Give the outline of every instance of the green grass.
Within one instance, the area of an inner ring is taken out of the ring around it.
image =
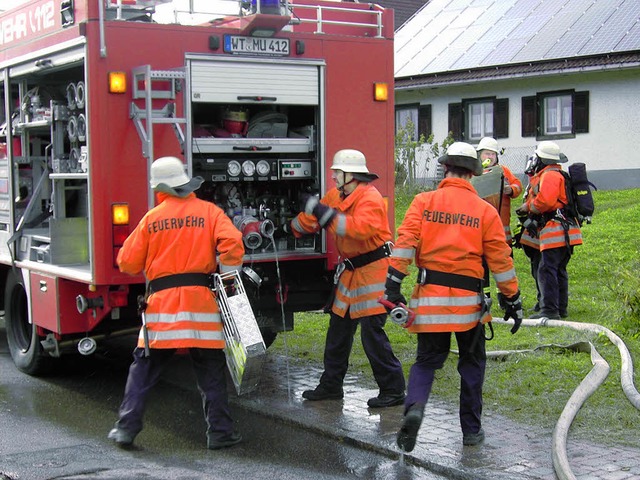
[[[589,355],[562,348],[535,348],[546,345],[568,345],[582,341],[592,342],[610,366],[611,370],[606,380],[587,401],[573,422],[571,435],[587,438],[597,438],[602,442],[639,446],[640,414],[626,398],[620,384],[620,356],[617,348],[604,336],[564,328],[524,327],[515,335],[510,334],[508,326],[495,323],[495,338],[487,343],[487,351],[510,350],[534,350],[530,352],[510,355],[503,359],[488,361],[484,392],[485,410],[502,414],[516,421],[552,428],[573,392],[592,367]],[[640,384],[640,360],[638,301],[640,259],[639,204],[640,190],[595,192],[596,210],[592,224],[583,226],[584,245],[577,247],[568,268],[570,286],[569,321],[598,324],[608,328],[622,338],[636,363],[634,382],[637,389]],[[328,315],[301,312],[295,316],[295,330],[279,337],[269,351],[280,354],[286,353],[295,361],[321,364],[322,360]],[[459,393],[459,377],[456,369],[457,355],[451,354],[443,369],[437,373],[432,395],[457,404]],[[396,354],[402,363],[408,378],[408,371],[415,358],[416,336],[389,322],[386,328]],[[529,272],[528,260],[521,250],[515,249],[514,259],[522,293],[526,318],[535,302],[535,286]],[[375,389],[368,362],[357,337],[348,367],[350,373],[358,374]],[[396,200],[396,226],[400,223],[413,197],[399,194]],[[415,270],[403,283],[403,293],[408,297],[415,279]],[[501,312],[494,306],[493,314],[498,317]],[[521,203],[516,200],[514,209]],[[457,348],[453,339],[452,348]]]

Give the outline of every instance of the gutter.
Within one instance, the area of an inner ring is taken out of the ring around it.
[[[398,91],[437,86],[461,85],[472,84],[485,81],[505,80],[526,78],[541,77],[549,75],[555,75],[590,72],[600,72],[616,70],[626,70],[640,68],[640,57],[632,54],[633,60],[604,63],[592,63],[588,65],[576,65],[577,62],[585,63],[581,60],[565,60],[563,65],[557,61],[546,63],[532,63],[516,65],[511,65],[455,71],[448,71],[437,73],[404,77],[395,77],[395,90]],[[462,76],[465,78],[455,78]]]

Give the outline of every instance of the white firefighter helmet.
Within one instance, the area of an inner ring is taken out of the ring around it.
[[[498,143],[494,138],[490,137],[483,137],[476,148],[477,152],[484,150],[489,150],[499,154]]]
[[[482,175],[483,169],[481,162],[478,158],[476,149],[470,144],[463,142],[454,142],[449,146],[445,155],[439,157],[438,162],[445,165],[462,167],[471,171],[476,176]]]
[[[560,149],[558,145],[554,142],[550,141],[541,141],[538,145],[534,153],[540,158],[543,163],[547,165],[561,162],[560,155]]]
[[[357,180],[364,181],[371,181],[378,178],[378,175],[369,171],[366,164],[366,157],[361,151],[353,149],[345,149],[337,151],[333,158],[332,170],[339,170],[348,173],[352,173]]]
[[[175,157],[160,157],[152,163],[150,175],[150,185],[152,189],[179,197],[183,197],[187,195],[200,187],[204,180],[200,177],[189,178],[185,171],[183,162]]]

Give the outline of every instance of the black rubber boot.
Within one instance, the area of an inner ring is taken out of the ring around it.
[[[402,451],[411,452],[414,448],[416,443],[418,431],[422,422],[424,410],[424,405],[418,404],[414,404],[409,409],[405,415],[402,426],[397,435],[397,444]]]
[[[328,389],[321,384],[313,390],[307,390],[303,392],[302,397],[307,400],[314,401],[326,400],[335,399],[341,399],[344,397],[344,393],[342,389],[335,390],[331,389]]]

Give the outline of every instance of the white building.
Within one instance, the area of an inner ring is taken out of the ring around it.
[[[431,0],[396,32],[395,84],[396,122],[399,127],[411,119],[416,127],[416,135],[433,133],[436,141],[441,142],[451,130],[455,139],[475,144],[484,136],[494,136],[504,150],[500,160],[516,173],[522,173],[527,158],[540,140],[555,140],[571,162],[586,162],[591,182],[603,189],[640,187],[640,0]],[[427,177],[436,171],[432,164]]]

